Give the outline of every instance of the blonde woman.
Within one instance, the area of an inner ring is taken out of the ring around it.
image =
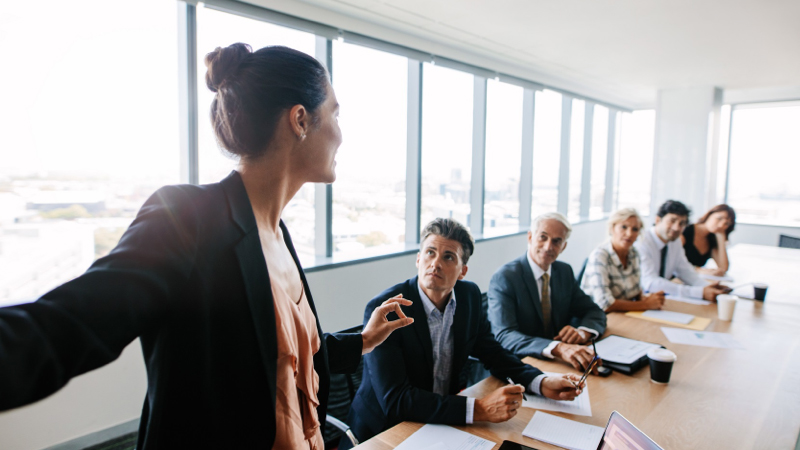
[[[640,282],[641,275],[639,255],[633,245],[644,226],[643,222],[637,211],[632,208],[625,208],[615,212],[608,220],[608,229],[610,238],[591,253],[588,259],[581,285],[582,290],[591,296],[598,305],[607,312],[661,309],[664,302],[664,292],[642,293]]]

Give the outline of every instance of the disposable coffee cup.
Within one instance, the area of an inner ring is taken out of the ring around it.
[[[766,293],[768,286],[767,284],[763,283],[755,283],[753,284],[754,288],[754,299],[760,301],[764,301],[765,299]]]
[[[718,319],[725,321],[731,321],[733,316],[736,304],[738,297],[734,295],[726,294],[721,294],[716,297],[717,302],[718,314]]]
[[[666,384],[669,382],[673,365],[677,358],[675,353],[669,350],[662,348],[653,348],[646,353],[649,359],[651,378],[651,382],[658,384]]]

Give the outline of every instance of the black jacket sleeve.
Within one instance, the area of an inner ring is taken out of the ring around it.
[[[107,256],[98,260],[81,276],[49,292],[33,303],[0,309],[0,411],[24,405],[46,397],[64,386],[71,378],[104,365],[116,359],[127,345],[143,332],[155,328],[169,311],[191,271],[196,249],[197,223],[192,205],[182,187],[166,187],[156,192],[145,204],[114,250]]]

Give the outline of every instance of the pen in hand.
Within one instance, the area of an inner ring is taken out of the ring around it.
[[[507,382],[512,385],[516,385],[516,383],[514,383],[510,377],[507,377]],[[526,394],[525,396],[524,390],[522,394],[524,400],[528,401]]]

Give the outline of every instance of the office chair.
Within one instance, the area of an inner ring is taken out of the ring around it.
[[[354,374],[331,374],[326,421],[323,436],[326,448],[331,448],[339,443],[342,434],[346,435],[354,446],[360,444],[344,420],[348,416],[351,404],[361,383],[363,374],[363,359],[362,357]],[[360,325],[341,331],[341,333],[356,333],[361,331],[364,326]]]
[[[778,246],[784,248],[789,248],[800,249],[800,238],[792,236],[786,235],[781,234],[779,237],[779,241]]]
[[[580,270],[576,278],[577,283],[580,285],[588,263],[588,256],[584,261]]]

